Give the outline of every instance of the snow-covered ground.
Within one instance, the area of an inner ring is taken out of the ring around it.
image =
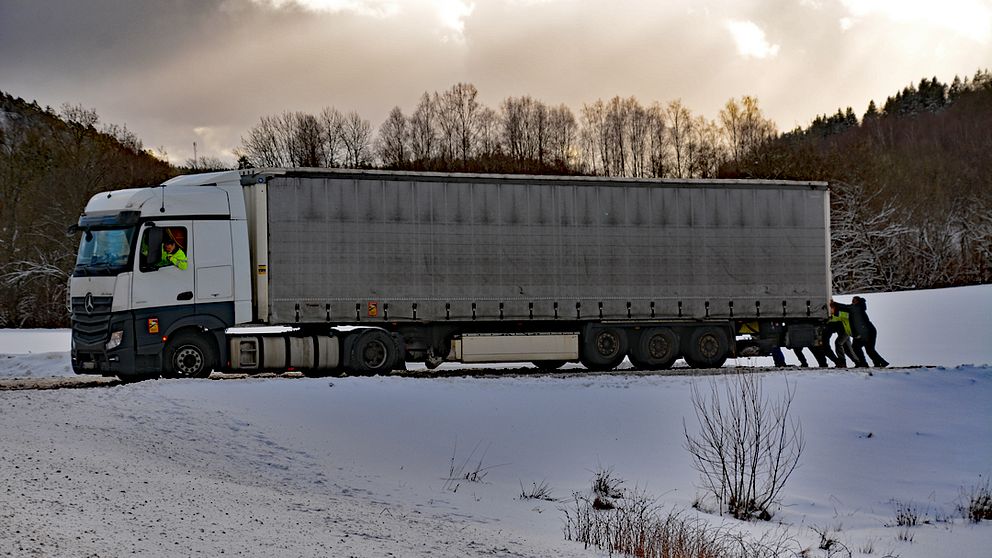
[[[521,488],[545,482],[559,500],[589,489],[595,470],[604,469],[657,497],[664,509],[684,509],[715,524],[759,533],[784,525],[810,556],[826,556],[815,530],[828,531],[856,556],[953,557],[987,556],[992,543],[992,525],[967,523],[956,514],[961,492],[990,478],[992,465],[992,286],[867,296],[869,313],[879,330],[879,351],[896,366],[930,365],[874,372],[775,370],[762,373],[765,391],[773,396],[791,385],[797,390],[792,413],[802,424],[808,446],[771,523],[745,524],[692,510],[698,482],[683,444],[683,419],[692,431],[691,387],[726,382],[732,377],[569,375],[563,377],[254,379],[239,381],[170,380],[82,390],[0,391],[0,556],[231,555],[256,556],[601,556],[562,538],[564,502],[519,499]],[[0,331],[0,377],[68,375],[66,331]],[[467,472],[482,465],[482,482],[447,482],[452,459]],[[894,526],[898,509],[913,508],[925,524],[907,529]],[[743,359],[727,364],[751,370],[766,359]]]

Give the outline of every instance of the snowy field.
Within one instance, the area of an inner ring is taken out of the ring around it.
[[[690,389],[729,381],[730,376],[567,375],[562,377],[253,379],[240,381],[170,380],[92,389],[0,392],[0,556],[369,556],[600,556],[604,554],[563,539],[564,513],[573,492],[588,493],[596,470],[609,469],[628,486],[655,496],[663,510],[676,509],[725,528],[759,533],[783,528],[809,556],[825,556],[817,531],[827,531],[848,550],[833,556],[969,557],[991,555],[992,523],[969,524],[956,512],[963,491],[990,478],[992,465],[992,286],[867,296],[869,314],[879,330],[879,352],[898,367],[886,371],[774,369],[761,373],[767,394],[781,393],[789,383],[796,391],[792,414],[801,422],[807,443],[800,467],[788,483],[771,523],[743,523],[691,509],[699,482],[683,444],[683,422],[695,430]],[[0,331],[0,378],[68,375],[67,331]],[[521,488],[545,482],[558,502],[520,499]],[[481,482],[448,482],[452,459],[468,472],[481,466]],[[922,524],[909,528],[895,526],[898,510],[913,509]],[[741,359],[726,366],[753,372],[770,359]]]

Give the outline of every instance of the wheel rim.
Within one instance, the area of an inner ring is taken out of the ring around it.
[[[387,359],[388,351],[384,343],[380,340],[376,339],[369,342],[362,350],[362,362],[367,368],[374,369],[378,368],[384,365]]]
[[[712,360],[719,358],[720,354],[720,341],[714,333],[708,333],[700,337],[698,345],[700,355],[705,359]]]
[[[194,346],[190,345],[186,345],[179,348],[176,353],[173,360],[176,372],[180,375],[185,376],[194,376],[202,371],[204,364],[203,354]]]
[[[648,344],[648,352],[651,358],[661,361],[668,357],[672,349],[672,347],[667,336],[659,333],[650,337]]]
[[[597,335],[595,345],[597,353],[604,358],[612,358],[618,353],[620,346],[620,339],[614,332],[608,331],[603,331]]]

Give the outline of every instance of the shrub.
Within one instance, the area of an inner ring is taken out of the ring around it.
[[[535,499],[549,501],[555,501],[557,500],[551,496],[551,489],[546,481],[542,481],[539,483],[534,482],[529,490],[524,488],[522,481],[520,483],[521,489],[520,500]]]
[[[445,482],[443,486],[445,490],[456,492],[463,481],[472,482],[482,482],[490,469],[500,465],[494,465],[484,466],[483,463],[488,451],[488,447],[479,454],[478,454],[479,449],[481,442],[479,442],[464,460],[456,461],[457,453],[457,443],[454,448],[449,463],[449,468],[448,475],[444,478]],[[475,456],[479,455],[478,460],[475,462]]]
[[[959,509],[965,519],[976,523],[985,520],[992,520],[992,490],[988,478],[973,486],[969,489],[962,488],[960,500]]]
[[[606,496],[597,493],[601,477],[598,473],[593,488],[588,494],[574,493],[570,504],[560,509],[565,515],[564,535],[566,539],[584,543],[587,548],[591,546],[611,553],[622,553],[643,558],[773,558],[796,554],[798,545],[782,531],[773,532],[756,539],[746,534],[714,526],[697,517],[691,517],[674,509],[664,513],[655,500],[643,491],[612,491],[611,508],[599,508],[596,501],[603,502]],[[609,478],[617,482],[610,486],[616,487],[622,482],[611,474]]]
[[[781,490],[798,465],[805,444],[800,424],[789,419],[789,412],[795,393],[795,388],[786,383],[786,391],[780,400],[772,401],[764,395],[760,378],[752,374],[740,374],[726,383],[722,394],[716,380],[711,380],[708,397],[693,384],[692,401],[699,426],[699,435],[691,435],[684,421],[685,447],[691,455],[694,468],[699,472],[703,489],[714,496],[721,513],[725,510],[737,519],[771,519],[771,505],[778,503]]]

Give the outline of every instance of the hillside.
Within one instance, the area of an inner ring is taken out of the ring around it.
[[[74,223],[89,197],[102,190],[158,183],[175,173],[171,166],[144,151],[139,139],[125,127],[109,124],[97,129],[100,120],[95,113],[78,107],[63,106],[61,114],[0,92],[0,224],[0,322],[3,327],[29,327],[66,325],[68,317],[64,309],[67,278],[73,262],[78,237],[65,235],[66,228]]]
[[[817,117],[808,128],[793,130],[765,144],[745,163],[725,169],[730,176],[824,180],[833,183],[834,200],[832,216],[835,287],[836,291],[917,289],[992,282],[992,156],[992,73],[978,72],[973,80],[957,80],[949,86],[931,78],[889,97],[880,111],[872,101],[860,122],[850,107],[833,115]]]

